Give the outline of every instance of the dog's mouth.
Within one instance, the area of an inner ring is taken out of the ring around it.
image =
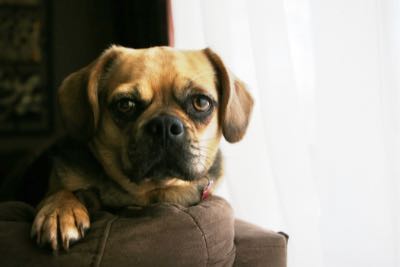
[[[184,166],[190,161],[188,156],[186,160],[174,155],[171,155],[164,152],[159,154],[159,156],[148,161],[141,169],[142,175],[139,175],[139,178],[143,178],[159,180],[165,179],[173,177],[185,180],[190,180],[194,179],[193,174],[191,174],[188,166]]]
[[[129,178],[133,181],[138,183],[144,180],[162,180],[174,178],[189,181],[194,180],[203,176],[205,172],[195,167],[196,158],[191,152],[171,149],[169,150],[163,150],[150,153],[130,153],[129,157],[132,167],[129,171]]]

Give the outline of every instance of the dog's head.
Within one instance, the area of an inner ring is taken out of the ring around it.
[[[166,47],[157,47],[146,49],[135,49],[113,46],[107,50],[96,60],[86,67],[72,74],[64,80],[59,91],[59,101],[62,118],[69,134],[78,139],[87,141],[98,159],[104,164],[106,170],[111,168],[122,173],[131,180],[137,182],[147,179],[179,178],[185,180],[197,179],[207,174],[217,155],[219,142],[222,134],[228,142],[238,142],[243,136],[248,125],[253,102],[243,83],[236,78],[225,66],[219,56],[209,49],[194,51],[181,51]]]

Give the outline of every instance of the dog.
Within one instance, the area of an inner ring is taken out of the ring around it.
[[[61,117],[69,138],[60,141],[50,177],[48,193],[38,206],[31,233],[39,245],[49,244],[53,250],[63,249],[68,250],[70,243],[81,239],[90,225],[88,205],[77,193],[94,188],[97,193],[101,207],[119,208],[131,205],[146,206],[156,203],[168,202],[185,206],[195,205],[213,191],[223,172],[219,143],[222,136],[231,144],[240,141],[245,134],[253,106],[253,100],[244,83],[234,76],[215,52],[208,48],[201,50],[179,50],[168,47],[155,47],[144,49],[134,49],[114,45],[107,49],[92,63],[67,77],[62,83],[58,91],[58,101]]]

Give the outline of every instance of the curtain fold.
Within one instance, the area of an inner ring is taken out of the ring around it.
[[[189,0],[172,0],[176,47],[188,49],[210,47],[218,53],[237,76],[248,84],[256,104],[249,131],[242,143],[231,145],[224,142],[223,151],[226,161],[226,176],[218,192],[231,202],[238,217],[269,228],[286,231],[290,235],[289,250],[289,266],[327,266],[331,267],[384,266],[392,267],[400,265],[399,230],[400,214],[399,204],[400,182],[400,94],[399,76],[400,72],[400,3],[395,0],[340,0],[330,1],[308,0]]]

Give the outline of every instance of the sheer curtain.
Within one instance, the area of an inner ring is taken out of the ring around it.
[[[249,131],[243,142],[232,145],[224,143],[223,148],[226,161],[226,177],[218,193],[227,198],[235,209],[236,216],[268,228],[287,232],[290,236],[288,256],[290,266],[310,267],[317,266],[339,267],[400,266],[400,73],[400,2],[394,0],[172,0],[175,47],[189,49],[209,46],[222,56],[234,73],[247,83],[256,101],[256,106]]]

